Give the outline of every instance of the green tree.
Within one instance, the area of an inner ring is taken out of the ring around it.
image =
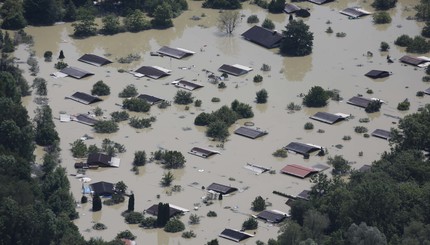
[[[178,104],[185,105],[193,103],[194,97],[193,97],[191,92],[180,90],[178,90],[174,97],[174,103]]]
[[[372,100],[367,106],[365,109],[366,112],[369,113],[378,112],[380,110],[382,103],[380,100]]]
[[[170,186],[173,180],[174,180],[174,176],[172,172],[171,174],[171,171],[167,171],[169,172],[164,173],[162,177],[161,182],[160,181],[161,186],[165,187]]]
[[[248,219],[244,221],[242,225],[242,229],[247,230],[254,230],[258,228],[258,221],[254,218],[253,217],[249,217]]]
[[[256,102],[260,104],[263,104],[267,102],[268,94],[268,92],[264,89],[261,90],[256,93]]]
[[[371,4],[372,6],[373,7],[378,10],[387,10],[396,6],[397,0],[373,0],[375,1]]]
[[[429,38],[430,36],[430,22],[427,21],[421,32],[421,35],[424,37]]]
[[[0,14],[3,20],[2,25],[1,23],[1,28],[6,29],[12,30],[16,30],[21,29],[27,26],[27,22],[25,18],[24,17],[24,11],[22,1],[6,0],[3,4],[0,9]]]
[[[133,164],[136,166],[141,166],[145,165],[147,161],[146,156],[146,152],[144,151],[136,151],[134,155],[134,159]]]
[[[240,102],[236,100],[234,100],[231,105],[232,110],[235,112],[236,112],[237,116],[238,119],[245,118],[251,118],[255,115],[254,114],[250,105],[243,103]]]
[[[205,0],[201,7],[205,8],[222,9],[239,9],[241,8],[241,4],[239,0]]]
[[[405,34],[404,34],[400,36],[394,41],[394,44],[402,47],[406,47],[410,45],[412,43],[413,39],[409,36]]]
[[[118,33],[121,32],[122,29],[120,21],[118,16],[111,14],[104,16],[102,19],[103,26],[102,27],[100,30],[101,33],[107,35],[113,35]]]
[[[122,98],[134,97],[134,96],[138,95],[138,92],[136,88],[133,84],[131,84],[127,85],[119,94],[119,97]]]
[[[131,231],[127,230],[121,232],[116,235],[116,239],[124,239],[135,240],[136,238],[136,237]]]
[[[151,105],[145,100],[138,98],[131,98],[127,99],[124,99],[123,102],[123,108],[127,109],[131,111],[138,112],[148,112],[150,109]]]
[[[152,26],[156,28],[168,28],[173,26],[172,18],[173,16],[172,10],[171,6],[168,3],[164,2],[161,5],[157,6],[154,12],[154,17],[151,21]]]
[[[174,168],[172,169],[182,168],[184,165],[186,161],[185,158],[181,152],[177,151],[165,151],[163,154],[162,164],[166,167],[165,168],[169,169]]]
[[[412,40],[407,46],[406,48],[406,52],[413,53],[419,53],[421,54],[426,53],[430,51],[430,43],[424,38],[420,36],[415,36]]]
[[[376,227],[369,226],[368,227],[366,223],[362,222],[359,226],[354,223],[349,227],[347,233],[346,232],[347,241],[352,245],[366,244],[373,245],[386,245],[387,243],[385,235],[379,231]]]
[[[60,12],[61,14],[59,2],[52,0],[24,0],[23,2],[24,14],[26,19],[30,24],[35,25],[52,25],[57,21],[61,19]]]
[[[262,24],[262,28],[263,27],[267,29],[272,30],[275,28],[275,23],[274,25],[273,21],[267,18],[265,18]]]
[[[254,211],[256,211],[256,212],[265,210],[266,206],[265,200],[260,196],[259,196],[254,199],[254,200],[251,204],[253,212]]]
[[[168,221],[164,227],[164,231],[171,233],[181,232],[181,231],[185,230],[185,226],[183,222],[176,218],[173,218]]]
[[[375,24],[384,24],[391,23],[392,19],[388,12],[382,11],[381,12],[377,12],[373,14],[373,20]]]
[[[42,96],[46,96],[47,94],[47,81],[43,78],[36,78],[33,80],[33,84],[32,87],[36,88],[36,95]]]
[[[223,141],[230,135],[228,131],[228,125],[222,121],[218,120],[216,120],[208,124],[208,127],[206,133],[207,136],[215,139],[219,141]]]
[[[124,195],[128,187],[123,181],[120,181],[116,183],[115,186],[115,192],[116,192],[121,195]]]
[[[283,225],[280,229],[280,234],[277,239],[278,244],[294,244],[298,245],[304,235],[301,229],[300,225],[294,222],[287,222],[287,223]]]
[[[76,6],[72,0],[70,0],[66,3],[65,8],[65,10],[63,18],[63,21],[67,22],[71,22],[76,21],[77,17],[77,11]]]
[[[96,133],[113,133],[118,131],[119,129],[118,124],[115,122],[111,120],[100,120],[102,121],[98,121],[94,126],[94,129]]]
[[[128,207],[127,211],[129,212],[133,212],[134,211],[135,203],[135,198],[133,193],[129,196]]]
[[[229,35],[233,33],[233,32],[239,24],[241,20],[240,14],[238,11],[228,10],[220,13],[217,20],[218,21],[217,26],[220,31],[225,32]]]
[[[304,217],[303,228],[306,235],[307,233],[306,237],[310,238],[316,241],[321,242],[323,238],[324,232],[328,227],[330,222],[329,223],[329,218],[325,215],[320,213],[320,212],[310,209],[312,210],[307,211],[307,212]]]
[[[217,238],[213,239],[210,241],[205,244],[207,245],[219,245],[219,243],[217,239],[215,239]]]
[[[130,211],[126,214],[125,215],[125,221],[129,224],[140,224],[142,221],[144,217],[142,213],[138,212]]]
[[[145,16],[143,12],[137,9],[135,10],[124,18],[124,25],[127,30],[131,32],[137,32],[145,30],[150,28],[150,21],[146,20]]]
[[[381,42],[380,45],[380,51],[383,51],[384,52],[389,50],[390,48],[389,44],[386,42]]]
[[[92,95],[103,96],[109,95],[110,93],[110,87],[101,80],[94,84],[92,89],[91,92]]]
[[[327,163],[333,167],[332,172],[335,175],[342,175],[347,173],[350,171],[351,167],[348,161],[344,159],[341,155],[336,155],[333,157],[328,157]]]
[[[259,19],[257,15],[250,15],[249,17],[248,15],[247,22],[249,24],[254,24],[259,22]]]
[[[93,197],[92,206],[92,211],[95,212],[100,211],[102,208],[102,204],[100,196],[96,195]]]
[[[312,53],[313,43],[313,33],[309,31],[309,26],[305,24],[302,20],[292,20],[287,24],[286,29],[283,33],[285,37],[281,43],[280,48],[280,52],[285,55],[294,56],[303,56],[308,55]]]
[[[125,121],[129,119],[129,115],[127,111],[115,111],[117,112],[113,112],[110,114],[113,121],[118,122]]]
[[[195,118],[194,123],[195,125],[200,126],[207,126],[213,119],[210,113],[202,112]]]
[[[84,38],[96,35],[97,33],[97,28],[98,24],[95,23],[95,16],[90,13],[85,13],[87,14],[83,16],[79,16],[78,20],[79,21],[72,24],[72,27],[74,27],[74,31],[73,36],[77,38]]]
[[[189,217],[189,224],[196,225],[194,224],[199,224],[200,222],[200,217],[196,214],[191,214]]]
[[[156,226],[159,227],[163,227],[166,225],[170,218],[170,208],[168,203],[161,203],[161,201],[158,205],[158,210],[157,215]]]
[[[80,158],[85,157],[87,154],[87,147],[83,140],[81,139],[77,139],[72,143],[70,144],[71,148],[71,150],[73,157]]]
[[[6,53],[9,53],[14,52],[15,48],[12,40],[9,34],[9,32],[5,32],[3,45],[2,46],[2,51]]]
[[[268,5],[268,11],[271,13],[283,13],[285,6],[286,1],[284,0],[271,0],[269,4]]]
[[[328,94],[327,93],[322,87],[318,86],[313,86],[309,91],[303,98],[303,104],[307,106],[308,107],[322,107],[327,105],[327,101],[329,98]]]
[[[36,122],[35,139],[36,143],[39,145],[45,146],[52,145],[54,142],[59,140],[59,137],[57,132],[55,129],[55,125],[52,119],[52,111],[49,105],[43,105],[43,106],[37,109],[36,108],[35,124]]]

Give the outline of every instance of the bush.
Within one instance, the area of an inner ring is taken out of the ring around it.
[[[254,76],[253,81],[255,83],[259,83],[263,81],[263,77],[260,75],[258,74]]]
[[[207,213],[207,217],[217,217],[217,213],[214,211],[210,211]]]
[[[322,87],[318,86],[314,86],[309,90],[308,94],[305,95],[303,99],[303,104],[309,107],[322,107],[326,105],[327,105],[327,101],[329,98],[328,94],[327,93]]]
[[[84,196],[84,194],[81,198],[81,204],[84,204],[88,202],[88,200],[87,196]]]
[[[304,129],[307,130],[311,130],[315,127],[314,126],[311,122],[307,122],[306,124],[305,122]]]
[[[107,226],[102,223],[96,223],[91,227],[95,230],[103,230],[107,229]]]
[[[254,114],[250,105],[243,103],[240,102],[236,100],[234,100],[231,105],[232,110],[237,114],[237,118],[239,119],[246,118],[251,118],[255,115]]]
[[[346,37],[347,34],[344,32],[337,32],[336,35],[336,37],[340,37],[341,38]]]
[[[261,211],[265,210],[266,206],[265,200],[260,196],[259,196],[254,199],[254,200],[251,204],[252,206],[252,210],[255,211]]]
[[[220,98],[216,97],[213,97],[211,100],[211,102],[220,102]]]
[[[103,96],[109,95],[110,93],[110,87],[101,80],[94,84],[92,89],[91,92],[92,95]]]
[[[213,118],[210,113],[202,112],[195,118],[194,123],[195,125],[200,126],[207,126],[213,119]]]
[[[366,127],[362,126],[356,126],[354,129],[355,132],[358,133],[364,133],[368,132],[368,129]]]
[[[373,7],[378,10],[387,10],[396,6],[397,0],[374,0],[374,2],[370,5]]]
[[[52,61],[52,55],[53,55],[52,51],[45,51],[44,56],[45,61],[48,62]]]
[[[422,91],[418,91],[416,94],[417,97],[423,97],[424,96],[424,92]]]
[[[420,53],[420,54],[429,52],[430,50],[430,43],[424,38],[420,36],[415,36],[406,48],[406,52],[413,53]]]
[[[263,64],[261,68],[259,69],[262,71],[266,71],[266,72],[271,70],[271,66],[267,64]]]
[[[423,82],[430,82],[430,76],[424,76],[422,79]]]
[[[128,99],[124,99],[123,102],[123,108],[127,109],[131,111],[138,112],[148,112],[150,109],[151,105],[145,100],[138,98],[132,98]]]
[[[247,230],[254,230],[258,228],[258,222],[255,218],[251,217],[249,218],[245,221],[244,221],[242,225],[242,229]]]
[[[196,235],[192,230],[190,231],[183,232],[181,236],[182,236],[182,237],[187,239],[196,237]]]
[[[380,45],[380,51],[383,51],[384,52],[389,50],[390,48],[389,44],[386,42],[381,42]]]
[[[201,107],[202,103],[202,101],[198,99],[196,101],[195,99],[194,106],[197,107]]]
[[[61,70],[67,67],[68,65],[68,64],[62,61],[57,62],[54,66],[57,70]]]
[[[136,236],[135,236],[128,230],[124,231],[123,231],[117,234],[116,238],[119,239],[124,239],[135,240]]]
[[[424,26],[421,33],[421,34],[423,37],[430,38],[430,22],[426,22],[425,28]]]
[[[129,115],[127,111],[120,111],[122,112],[117,111],[115,112],[113,112],[110,114],[113,121],[118,122],[125,121],[129,119]]]
[[[134,97],[134,96],[138,95],[138,94],[137,90],[133,84],[129,84],[131,85],[127,85],[119,94],[119,97],[122,98]]]
[[[179,232],[185,230],[185,226],[183,222],[182,222],[178,219],[172,218],[174,219],[170,219],[166,224],[164,228],[164,231],[171,233],[174,233]]]
[[[155,121],[155,117],[145,118],[132,117],[129,121],[129,125],[134,128],[140,129],[144,128],[148,128],[151,127],[151,122],[153,122]]]
[[[193,225],[195,224],[199,224],[200,222],[200,217],[196,214],[191,214],[189,217],[189,224]]]
[[[103,121],[99,121],[93,126],[94,130],[98,133],[113,133],[118,131],[119,129],[119,128],[116,122],[112,120],[101,120]]]
[[[265,18],[262,24],[262,27],[267,29],[272,30],[275,28],[275,24],[270,19],[266,18]]]
[[[326,29],[326,33],[330,34],[334,32],[332,28],[330,26]]]
[[[251,24],[258,23],[259,21],[259,17],[258,19],[257,15],[250,15],[247,19],[247,23]]]
[[[133,164],[137,166],[141,166],[145,165],[147,160],[146,157],[146,152],[142,150],[143,151],[136,151],[134,154],[134,159]]]
[[[378,12],[373,14],[373,20],[375,24],[384,24],[391,23],[392,19],[388,12]]]
[[[343,157],[339,155],[335,155],[332,159],[332,157],[328,157],[328,159],[327,163],[332,166],[333,166],[332,173],[335,175],[342,175],[347,173],[350,171],[351,167],[348,161],[343,158]]]
[[[148,218],[143,218],[140,224],[141,227],[146,228],[152,228],[156,227],[156,218],[154,217],[146,217]]]
[[[407,35],[404,34],[400,36],[394,41],[394,44],[402,47],[407,47],[411,42],[412,44],[413,39]]]
[[[216,121],[209,123],[208,126],[206,133],[207,137],[211,137],[219,141],[223,141],[230,135],[228,131],[228,125],[225,123],[219,120],[216,120]]]
[[[403,100],[405,101],[399,103],[397,107],[398,110],[403,111],[409,110],[410,105],[410,101],[409,103],[408,99]]]
[[[141,223],[144,217],[142,213],[138,212],[129,212],[125,214],[125,221],[129,224],[137,224]]]
[[[365,109],[366,112],[369,113],[378,112],[380,110],[382,103],[381,101],[377,100],[372,100]]]
[[[268,94],[266,90],[264,89],[261,90],[256,93],[256,102],[260,104],[263,104],[267,102]]]
[[[184,91],[182,90],[178,90],[174,98],[174,103],[178,104],[185,105],[192,103],[193,103],[194,97],[193,97],[191,92]]]
[[[218,85],[219,90],[220,89],[223,89],[227,87],[225,83],[224,82],[220,82]]]
[[[288,155],[288,151],[286,149],[280,148],[282,149],[278,149],[273,153],[271,154],[275,157],[277,157],[286,158]]]

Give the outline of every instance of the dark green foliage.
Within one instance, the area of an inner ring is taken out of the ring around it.
[[[430,38],[430,22],[426,22],[426,24],[423,28],[421,32],[421,34],[423,37]]]
[[[265,200],[260,196],[259,196],[254,199],[254,200],[251,204],[253,212],[254,211],[256,211],[256,212],[265,210],[266,206]]]
[[[297,21],[295,20],[291,20],[286,27],[286,31],[283,33],[285,37],[281,43],[280,48],[280,53],[291,56],[303,56],[308,55],[312,53],[313,43],[313,33],[309,31],[309,26],[305,24],[302,20]]]
[[[138,212],[129,211],[129,212],[125,214],[125,221],[129,224],[140,224],[142,221],[144,217],[142,213]]]
[[[220,82],[218,85],[219,90],[220,89],[223,89],[227,87],[225,83],[224,82]]]
[[[328,157],[327,163],[333,167],[332,172],[335,175],[342,175],[346,174],[350,171],[351,167],[349,162],[340,155],[336,155],[333,157]]]
[[[284,0],[271,0],[267,8],[270,13],[283,13],[285,6],[286,1]]]
[[[137,32],[149,29],[151,26],[150,22],[146,19],[145,14],[141,11],[137,9],[131,13],[124,18],[124,25],[127,30],[131,32]]]
[[[133,84],[131,84],[127,85],[119,94],[119,97],[122,98],[134,97],[134,96],[138,95],[138,92],[136,88]]]
[[[262,28],[263,27],[267,29],[272,30],[275,28],[275,24],[270,19],[266,18],[265,18],[262,24]]]
[[[201,107],[202,101],[198,99],[194,101],[194,106],[197,107]]]
[[[219,245],[219,243],[217,239],[216,238],[206,243],[206,245]]]
[[[60,61],[58,62],[53,66],[58,70],[61,70],[67,67],[68,65],[67,63]]]
[[[430,43],[424,38],[420,36],[415,36],[406,48],[406,52],[413,53],[419,53],[421,54],[426,53],[430,51]]]
[[[365,109],[366,112],[369,113],[378,112],[380,110],[382,103],[381,101],[377,100],[372,100]]]
[[[381,42],[380,45],[380,51],[383,51],[384,52],[389,50],[390,48],[389,44],[386,42]]]
[[[260,75],[258,74],[254,76],[253,81],[253,82],[258,83],[262,82],[263,81],[263,77]]]
[[[205,1],[202,5],[203,8],[224,9],[239,9],[241,8],[241,4],[239,0],[205,0]]]
[[[2,25],[1,23],[1,28],[11,30],[18,30],[23,28],[27,26],[27,22],[25,18],[24,17],[24,13],[23,6],[21,1],[7,0],[2,5],[0,10],[0,14],[3,20]]]
[[[375,1],[371,4],[372,6],[373,7],[378,10],[387,10],[396,6],[397,0],[373,0]]]
[[[92,95],[103,96],[109,95],[110,93],[110,87],[101,80],[94,84],[92,89],[91,92]]]
[[[243,103],[240,102],[236,100],[234,100],[231,105],[232,110],[235,112],[236,112],[237,116],[238,119],[247,118],[251,118],[255,115],[254,114],[250,105]]]
[[[403,111],[409,110],[410,104],[410,103],[406,98],[405,100],[399,103],[397,107],[398,110]]]
[[[131,233],[131,231],[127,230],[121,232],[116,235],[116,239],[124,239],[135,240],[136,236]]]
[[[44,53],[44,57],[45,61],[49,62],[52,61],[52,55],[53,55],[52,51],[45,51]]]
[[[98,24],[95,23],[95,18],[92,16],[87,16],[83,19],[81,19],[71,25],[74,27],[74,31],[73,36],[77,38],[84,38],[96,35],[97,33],[97,28]]]
[[[42,96],[46,96],[47,94],[47,81],[45,79],[41,78],[35,78],[33,81],[32,87],[36,88],[36,95]]]
[[[119,17],[115,15],[109,14],[111,15],[104,16],[102,19],[103,26],[102,27],[100,30],[101,33],[105,35],[113,35],[118,33],[122,31],[123,30],[123,26],[122,28]]]
[[[409,36],[405,34],[404,34],[400,36],[394,41],[394,44],[402,47],[407,47],[411,42],[412,44],[413,39]]]
[[[250,15],[247,19],[247,23],[252,24],[258,23],[259,21],[259,19],[257,15]]]
[[[154,12],[154,17],[151,21],[152,26],[156,28],[165,28],[172,27],[173,25],[172,19],[173,15],[171,6],[167,3],[165,1],[164,3],[156,7],[155,11]]]
[[[151,127],[151,123],[155,121],[156,120],[155,117],[145,118],[132,117],[129,121],[129,125],[134,128],[142,129],[143,128],[147,128]]]
[[[87,154],[87,147],[83,140],[81,139],[77,139],[79,140],[76,140],[72,143],[70,144],[71,148],[71,150],[73,157],[77,158],[81,158],[86,156]]]
[[[217,213],[214,211],[210,211],[207,213],[207,217],[217,217]]]
[[[384,24],[391,23],[392,19],[388,12],[381,11],[373,14],[373,20],[375,24]]]
[[[327,101],[329,98],[328,94],[327,93],[322,87],[318,86],[313,86],[309,91],[303,98],[303,104],[307,106],[308,107],[322,107],[327,105]]]
[[[2,47],[2,51],[6,53],[9,53],[14,52],[15,48],[12,40],[9,34],[9,32],[5,32],[4,39]]]
[[[242,229],[247,230],[254,230],[258,228],[258,222],[255,218],[251,217],[249,218],[243,222],[242,227]]]
[[[164,231],[171,233],[174,233],[179,232],[185,230],[185,224],[178,219],[174,218],[168,221],[164,227]]]
[[[204,112],[202,112],[195,118],[194,123],[195,125],[200,126],[207,126],[212,120],[211,114]]]
[[[102,204],[100,196],[96,195],[94,197],[93,195],[92,206],[92,211],[95,212],[100,211],[102,208]]]
[[[124,99],[123,102],[123,108],[127,109],[131,111],[138,112],[148,112],[150,109],[151,105],[145,100],[143,100],[139,98],[131,98],[129,99]]]
[[[145,165],[147,160],[146,157],[146,152],[144,151],[136,151],[134,155],[134,159],[133,164],[137,166],[141,166]]]
[[[304,129],[307,130],[311,130],[315,127],[314,126],[311,122],[306,122],[304,126]]]
[[[260,104],[263,104],[267,102],[268,94],[268,92],[264,89],[261,90],[256,93],[256,102]]]
[[[27,21],[32,25],[52,25],[61,18],[60,13],[61,13],[60,8],[59,2],[52,0],[23,0],[24,15]]]
[[[356,126],[354,129],[355,132],[358,133],[367,133],[368,131],[368,129],[366,127],[362,126]]]
[[[38,145],[45,146],[52,145],[54,142],[59,140],[59,138],[58,134],[55,129],[55,125],[53,121],[52,120],[52,111],[51,109],[47,104],[36,110],[35,122],[36,124],[35,136],[35,140]]]
[[[196,237],[196,234],[191,230],[189,231],[183,232],[181,236],[182,237],[187,239]]]
[[[302,226],[304,221],[305,214],[311,209],[312,205],[310,202],[300,199],[296,199],[298,200],[293,201],[291,206],[290,215],[291,215],[291,219],[297,223]]]
[[[84,195],[81,197],[81,204],[84,204],[88,202],[88,197]]]
[[[172,169],[182,168],[184,165],[186,161],[185,158],[181,152],[177,151],[164,151],[163,153],[162,160],[162,164],[168,169]]]
[[[119,129],[118,125],[115,121],[109,120],[100,120],[102,121],[98,121],[94,126],[94,129],[96,133],[113,133],[118,131]]]
[[[208,124],[208,127],[206,133],[207,136],[215,139],[219,141],[223,141],[230,135],[228,131],[228,127],[229,127],[226,123],[222,121],[217,120]]]
[[[355,223],[351,224],[346,233],[346,239],[349,243],[350,244],[371,244],[386,245],[387,243],[385,235],[379,231],[377,227],[369,226],[368,227],[366,223],[362,222],[361,221],[360,225],[356,225]]]
[[[113,121],[118,122],[125,121],[129,119],[129,115],[127,111],[115,111],[117,112],[113,112],[110,114]]]
[[[133,212],[134,211],[135,203],[135,199],[134,194],[131,194],[129,197],[128,203],[128,207],[127,211],[129,212]],[[142,214],[141,221],[143,220],[143,216]]]
[[[170,208],[168,203],[161,203],[161,201],[158,205],[158,210],[156,224],[157,227],[163,227],[166,225],[170,218]]]
[[[63,21],[67,22],[71,22],[76,20],[77,18],[77,10],[75,5],[73,1],[69,0],[66,4],[65,6],[65,10],[63,18]]]
[[[147,217],[142,220],[140,225],[144,228],[154,228],[156,227],[156,223],[157,219],[153,217]]]
[[[178,104],[185,105],[192,103],[193,103],[194,97],[193,97],[191,92],[180,90],[178,90],[174,98],[174,103]]]

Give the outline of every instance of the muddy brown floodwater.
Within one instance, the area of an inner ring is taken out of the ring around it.
[[[189,10],[173,21],[176,27],[165,30],[151,30],[138,33],[124,33],[112,36],[97,36],[78,41],[68,36],[74,31],[70,24],[61,24],[49,27],[28,27],[25,31],[34,37],[35,44],[31,49],[35,51],[40,67],[39,77],[47,78],[49,103],[56,118],[62,110],[70,114],[86,113],[99,106],[106,116],[121,109],[115,104],[122,102],[117,95],[127,84],[134,84],[140,92],[171,100],[178,89],[168,83],[179,77],[203,83],[203,88],[193,92],[194,97],[203,101],[202,108],[173,105],[164,110],[153,106],[148,114],[136,114],[144,117],[155,116],[157,120],[150,129],[139,130],[131,128],[126,122],[120,123],[120,130],[113,134],[95,134],[91,127],[76,123],[64,123],[54,120],[61,138],[62,164],[69,174],[77,173],[73,166],[75,161],[70,152],[70,143],[87,134],[95,138],[85,141],[87,145],[95,144],[100,147],[103,139],[108,138],[125,146],[127,151],[119,155],[122,165],[116,169],[103,169],[85,172],[93,181],[125,182],[136,197],[135,211],[141,211],[159,202],[166,202],[192,210],[180,219],[186,224],[186,230],[193,230],[198,237],[186,240],[179,234],[169,234],[160,229],[143,229],[135,225],[127,225],[120,213],[127,209],[127,202],[114,206],[104,206],[101,212],[91,213],[91,203],[77,207],[80,218],[74,221],[85,238],[96,237],[111,241],[118,232],[128,229],[137,236],[137,244],[203,244],[217,237],[224,228],[240,229],[242,223],[250,213],[251,202],[260,195],[273,205],[267,208],[289,212],[285,198],[272,194],[273,190],[295,195],[311,186],[309,179],[300,179],[282,174],[279,170],[287,164],[295,163],[310,166],[328,161],[326,156],[343,155],[356,169],[377,159],[389,148],[388,142],[374,137],[366,138],[354,132],[354,126],[365,125],[370,132],[377,128],[388,129],[395,127],[398,120],[390,116],[400,117],[415,111],[429,101],[429,97],[415,97],[416,92],[428,88],[421,80],[424,70],[401,64],[398,60],[406,51],[394,45],[393,41],[401,34],[418,35],[422,25],[406,18],[415,14],[413,7],[418,1],[400,0],[396,8],[389,11],[394,21],[385,25],[373,25],[371,16],[351,20],[338,12],[349,6],[361,6],[371,12],[370,1],[351,1],[341,0],[321,6],[301,2],[300,6],[310,8],[311,17],[305,20],[314,34],[314,46],[312,55],[297,58],[283,57],[277,54],[277,49],[268,50],[242,39],[240,34],[252,26],[246,23],[247,15],[256,14],[261,21],[268,18],[274,21],[277,30],[283,30],[288,20],[288,14],[272,15],[256,6],[245,3],[242,10],[243,20],[232,36],[225,36],[216,29],[217,10],[201,9],[201,2],[189,0]],[[214,111],[224,105],[228,105],[235,99],[251,105],[255,114],[251,120],[240,120],[229,129],[231,134],[223,149],[215,147],[219,144],[207,138],[202,127],[194,126],[193,122],[198,113]],[[159,165],[151,163],[139,168],[139,174],[130,171],[135,151],[144,150],[149,153],[159,149],[180,150],[187,160],[185,168],[173,171],[175,178],[173,184],[183,186],[182,192],[169,194],[167,189],[160,187],[159,182],[165,170]],[[300,93],[306,93],[315,84],[327,89],[339,89],[344,101],[339,102],[331,101],[327,107],[316,109],[306,108],[294,113],[288,113],[286,106],[291,102],[301,104]],[[312,156],[307,161],[301,156],[290,153],[286,159],[275,159],[271,153],[293,141],[312,143],[327,148],[329,154],[324,157]],[[216,85],[208,83],[203,69],[216,72],[223,63],[244,65],[254,68],[249,74],[238,77],[230,76],[225,89],[218,89]],[[209,206],[202,205],[198,210],[193,210],[194,204],[201,204],[201,198],[205,195],[200,186],[207,186],[213,182],[237,187],[240,191]],[[111,87],[111,95],[103,97],[103,101],[90,106],[64,99],[77,91],[90,93],[93,83],[102,80]],[[64,51],[66,64],[94,72],[94,76],[78,80],[69,77],[56,79],[50,76],[60,50]],[[84,53],[91,53],[109,58],[114,61],[129,54],[139,54],[143,58],[130,64],[114,63],[100,68],[76,61]],[[305,132],[303,126],[316,111],[351,113],[355,118],[333,125],[313,121],[315,129]],[[135,77],[127,73],[119,73],[118,69],[136,69],[143,65],[156,65],[171,69],[173,75],[157,80]],[[368,114],[362,109],[347,104],[345,100],[357,94],[380,98],[386,102],[379,113]],[[182,60],[150,56],[150,51],[155,51],[164,45],[188,49],[197,52],[192,56]],[[254,237],[240,243],[253,245],[258,240],[266,241],[277,236],[279,227],[260,221]],[[250,121],[270,134],[256,140],[251,140],[232,133],[246,121]],[[217,149],[222,153],[207,159],[200,158],[186,153],[195,146]],[[277,173],[256,175],[243,167],[248,162],[272,168]],[[388,70],[394,74],[390,77],[377,80],[368,79],[364,74],[373,69]],[[76,199],[80,201],[82,182],[70,175],[71,191]],[[255,93],[263,88],[269,92],[268,104],[255,104]],[[378,51],[381,40],[391,45],[389,53],[394,60],[392,64],[386,63],[386,54]],[[403,113],[396,109],[398,103],[407,98],[411,103],[410,111]],[[15,55],[25,61],[29,55],[27,47],[20,46]],[[201,216],[200,225],[188,225],[189,213]],[[23,100],[31,115],[36,107],[31,96]],[[43,53],[48,50],[54,52],[54,61],[49,63],[43,61]],[[107,225],[108,230],[96,231],[91,228],[95,221]],[[252,80],[257,73],[265,78],[261,84],[254,84]],[[259,71],[262,64],[270,64],[271,72]],[[215,218],[205,217],[210,209],[219,215]],[[359,124],[359,118],[371,118],[368,124]],[[234,244],[234,242],[219,238],[220,244]],[[345,32],[347,37],[337,38],[335,32]],[[212,96],[220,98],[221,102],[211,103]],[[325,32],[329,25],[334,31],[333,35]],[[191,20],[192,15],[202,16],[201,20]],[[346,135],[353,137],[349,142],[341,139]],[[33,80],[25,66],[28,82]],[[42,152],[39,148],[36,153],[40,162]],[[374,90],[373,96],[365,94],[368,89]],[[373,52],[373,57],[366,57],[367,50]],[[335,148],[336,144],[343,144],[343,149]],[[316,133],[320,128],[326,133]]]

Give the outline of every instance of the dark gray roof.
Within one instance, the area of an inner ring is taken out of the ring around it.
[[[285,147],[286,150],[292,151],[303,155],[308,154],[312,152],[320,150],[320,148],[311,145],[298,142],[292,142],[286,146]]]
[[[111,157],[105,154],[101,153],[91,153],[88,155],[87,162],[89,164],[97,164],[106,166],[110,166]]]
[[[252,139],[256,139],[257,138],[265,135],[268,134],[266,131],[258,130],[260,129],[255,129],[247,127],[242,126],[234,131],[234,133],[239,135],[247,137]]]
[[[297,197],[297,198],[305,200],[309,200],[310,195],[309,197],[310,191],[308,190],[304,190],[298,194]]]
[[[350,7],[340,11],[340,13],[351,17],[356,18],[367,15],[371,14],[370,13],[359,8],[354,7]]]
[[[334,1],[335,0],[307,0],[310,2],[321,5],[322,4],[323,4]]]
[[[183,88],[189,90],[194,90],[200,88],[204,87],[203,86],[199,84],[194,83],[189,81],[184,80],[180,79],[182,80],[172,82],[174,85],[179,88]]]
[[[372,136],[382,138],[387,140],[390,139],[391,135],[391,132],[386,130],[381,129],[378,129],[374,130],[371,134]]]
[[[194,54],[194,52],[187,50],[179,48],[173,48],[166,46],[162,46],[157,52],[157,53],[178,59],[182,59],[182,58],[190,56]]]
[[[211,150],[198,147],[193,147],[190,151],[189,153],[191,154],[205,158],[209,157],[215,154],[220,154],[220,152]]]
[[[364,165],[357,170],[360,172],[367,172],[371,170],[371,165],[366,164]]]
[[[242,36],[246,39],[250,41],[266,48],[274,48],[279,46],[283,38],[281,34],[276,31],[271,30],[255,25],[242,34]]]
[[[87,76],[94,75],[94,73],[89,72],[79,68],[69,66],[59,71],[62,73],[67,74],[67,75],[77,79],[79,79],[83,78]]]
[[[417,66],[423,63],[428,62],[422,59],[406,55],[402,57],[399,60],[404,63],[412,65]]]
[[[430,95],[430,88],[428,88],[422,92],[426,93],[424,94]]]
[[[227,73],[232,75],[237,76],[243,75],[249,72],[248,70],[242,69],[236,66],[225,64],[223,64],[218,70],[218,71]]]
[[[355,96],[351,98],[346,102],[349,104],[360,107],[365,108],[369,105],[368,104],[373,100],[370,99],[358,96]]]
[[[87,105],[90,104],[102,101],[103,100],[95,96],[93,96],[89,94],[81,92],[75,92],[74,94],[69,97],[65,97],[68,99],[72,99],[73,100]]]
[[[207,187],[207,188],[205,189],[210,190],[223,194],[223,195],[231,193],[238,190],[238,189],[233,187],[220,184],[216,183],[213,183]]]
[[[98,120],[88,115],[84,114],[78,114],[75,118],[76,121],[90,126],[94,126],[98,121]]]
[[[114,184],[107,182],[103,181],[91,184],[90,185],[90,186],[94,194],[94,195],[105,196],[109,196],[113,194],[114,192]]]
[[[377,78],[381,78],[388,77],[390,74],[390,72],[386,71],[378,70],[372,70],[365,74],[365,76],[375,79]]]
[[[257,218],[265,220],[268,222],[273,223],[277,223],[281,222],[287,217],[286,214],[282,214],[277,212],[266,210],[265,210],[261,212],[257,215]]]
[[[145,212],[152,215],[157,216],[158,212],[158,204],[154,204],[149,208],[145,210]],[[169,216],[172,217],[180,214],[184,212],[183,211],[169,206]]]
[[[286,3],[284,8],[284,12],[288,14],[294,13],[295,12],[301,9],[301,8],[294,4],[290,3]]]
[[[338,122],[344,120],[344,118],[340,116],[333,114],[325,112],[318,112],[309,118],[326,123],[331,124],[337,123]]]
[[[328,167],[330,166],[320,163],[318,163],[314,165],[313,164],[312,168],[317,171],[319,171],[317,172],[323,171],[331,167]]]
[[[140,99],[144,100],[150,104],[153,105],[157,103],[159,103],[163,101],[163,99],[153,96],[145,94],[141,94],[137,97]]]
[[[149,66],[143,66],[141,67],[135,71],[135,72],[154,79],[158,79],[165,76],[169,76],[171,74],[162,69],[157,68],[159,67]]]
[[[250,237],[252,237],[253,236],[247,233],[236,230],[226,228],[219,236],[236,242],[239,242],[246,239]]]
[[[78,61],[84,62],[89,64],[97,66],[101,66],[112,63],[113,62],[105,58],[92,54],[84,54],[83,56],[78,59]]]

